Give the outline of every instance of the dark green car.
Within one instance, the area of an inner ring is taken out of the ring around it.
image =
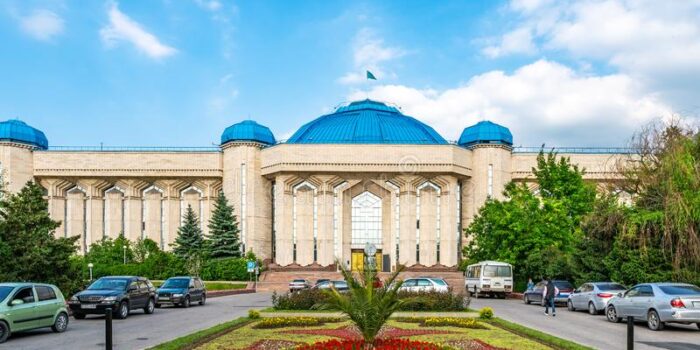
[[[39,328],[50,327],[56,332],[63,332],[67,329],[69,318],[64,298],[60,290],[55,285],[32,283],[0,283],[0,344],[5,341],[11,333]]]

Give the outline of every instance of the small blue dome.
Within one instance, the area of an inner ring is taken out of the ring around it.
[[[9,141],[31,145],[44,150],[48,149],[48,140],[43,132],[30,126],[20,120],[14,119],[0,122],[0,141]]]
[[[398,109],[380,102],[367,100],[353,102],[346,106],[341,107],[331,114],[324,115],[304,125],[291,136],[287,143],[300,144],[447,144],[447,141],[429,126],[411,117],[402,114]]]
[[[481,121],[474,125],[466,128],[463,131],[458,142],[459,146],[470,146],[478,144],[502,144],[512,146],[513,142],[513,138],[509,129],[498,124],[488,121]]]
[[[225,129],[221,137],[221,143],[222,145],[228,142],[235,141],[248,141],[257,142],[268,145],[274,145],[276,141],[273,134],[268,127],[259,124],[252,120],[244,120],[244,121],[234,124]]]

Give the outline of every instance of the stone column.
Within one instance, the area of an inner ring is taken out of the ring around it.
[[[276,253],[275,262],[282,267],[293,263],[292,226],[292,194],[291,189],[285,184],[289,177],[286,175],[278,175],[275,180],[275,209],[276,241]]]
[[[417,226],[416,209],[416,197],[415,188],[409,182],[401,186],[400,201],[400,219],[401,233],[400,252],[399,263],[408,266],[416,264],[416,230]]]

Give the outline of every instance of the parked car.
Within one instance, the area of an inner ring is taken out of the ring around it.
[[[546,281],[541,281],[535,285],[533,289],[525,291],[523,297],[523,301],[527,304],[534,303],[538,303],[543,306],[545,302],[543,297],[543,293],[547,283]],[[570,282],[563,280],[554,280],[553,282],[559,290],[559,294],[555,296],[554,303],[567,303],[569,295],[574,291],[574,287]]]
[[[192,302],[197,302],[201,305],[205,305],[207,291],[204,283],[199,277],[183,276],[173,277],[166,280],[156,291],[156,302],[155,307],[159,308],[164,304],[170,304],[187,308],[191,305]]]
[[[643,320],[647,322],[648,328],[655,331],[663,329],[666,323],[695,324],[700,329],[700,288],[694,285],[681,283],[647,283],[636,285],[624,293],[620,293],[609,301],[606,310],[606,318],[611,322],[619,322],[622,318],[633,317],[637,320]]]
[[[322,290],[329,289],[333,286],[337,291],[342,292],[348,291],[349,289],[348,285],[346,281],[339,280],[337,281],[326,280],[319,283],[317,284],[312,288]]]
[[[315,286],[316,286],[325,282],[329,282],[331,280],[329,279],[318,279],[316,282]]]
[[[68,303],[73,315],[77,319],[84,319],[87,314],[104,314],[106,308],[111,308],[115,314],[115,318],[123,319],[127,317],[131,311],[141,309],[147,314],[153,314],[155,306],[155,289],[151,282],[146,278],[133,276],[108,276],[99,279],[93,283],[86,289],[72,296]]]
[[[412,292],[429,291],[448,292],[448,285],[446,281],[441,278],[425,277],[420,277],[416,278],[409,278],[403,281],[403,283],[399,289],[399,291],[408,291]]]
[[[311,284],[308,280],[304,279],[294,279],[293,281],[289,283],[289,288],[290,292],[292,292],[311,288]]]
[[[620,284],[612,282],[592,282],[588,283],[585,283],[571,293],[567,302],[568,311],[574,311],[582,309],[587,309],[590,315],[595,315],[605,310],[609,300],[619,293],[624,292],[627,288]]]
[[[0,343],[4,343],[11,333],[46,327],[51,327],[54,332],[61,333],[67,329],[69,321],[68,313],[62,293],[56,286],[48,284],[28,283],[0,283]]]
[[[504,299],[507,294],[511,293],[513,289],[513,272],[512,265],[503,262],[493,261],[483,261],[475,264],[469,265],[465,271],[465,289],[470,295],[477,298],[481,295],[487,294],[493,296],[498,296]]]

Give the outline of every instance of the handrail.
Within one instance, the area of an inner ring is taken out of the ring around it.
[[[541,150],[547,153],[552,150],[557,153],[582,154],[631,154],[635,152],[634,148],[618,147],[545,147],[528,147],[518,146],[513,148],[513,153],[539,153]]]
[[[146,146],[49,146],[48,151],[72,151],[95,152],[219,152],[221,151],[220,147],[215,146],[193,147],[174,147],[152,146],[154,147]]]

